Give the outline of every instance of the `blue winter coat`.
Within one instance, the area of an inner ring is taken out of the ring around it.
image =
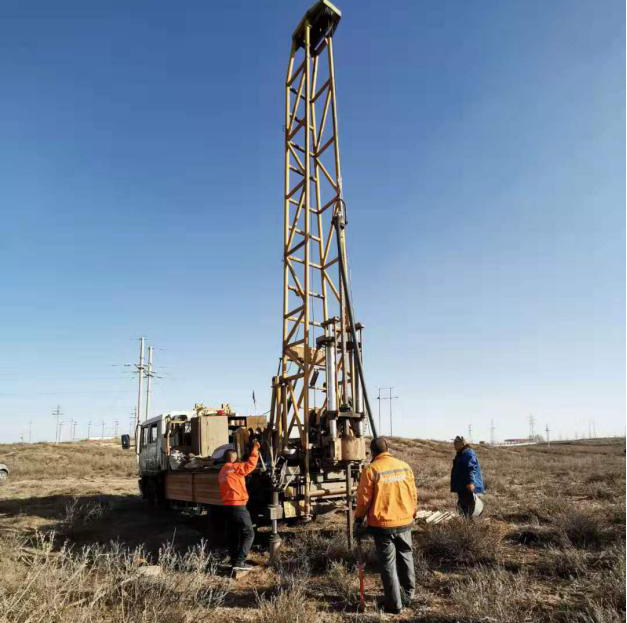
[[[467,446],[457,453],[453,460],[453,464],[451,474],[451,491],[458,493],[466,490],[467,485],[471,483],[475,485],[475,493],[480,493],[484,492],[484,485],[479,462],[474,450]]]

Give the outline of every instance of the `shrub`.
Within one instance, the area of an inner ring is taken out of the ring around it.
[[[476,522],[456,519],[445,523],[433,525],[428,525],[425,531],[418,539],[419,545],[427,560],[452,564],[490,564],[495,562],[500,549],[500,537],[486,522]]]
[[[467,617],[475,619],[512,623],[521,623],[540,619],[533,616],[533,612],[536,607],[536,600],[530,586],[527,576],[521,573],[511,574],[501,568],[488,568],[481,567],[467,571],[464,578],[455,582],[451,590],[451,597],[455,602],[461,613]]]
[[[340,561],[335,561],[331,563],[326,575],[326,578],[333,591],[338,594],[344,607],[353,607],[359,604],[360,598],[357,571],[355,567],[351,568],[347,567],[346,564]]]
[[[326,571],[333,562],[342,562],[349,566],[353,566],[357,563],[359,558],[365,561],[370,567],[376,563],[376,557],[372,541],[368,538],[362,539],[361,549],[356,545],[352,550],[348,548],[345,532],[341,531],[336,531],[330,534],[310,531],[298,535],[296,547],[291,551],[287,550],[280,552],[278,559],[273,563],[275,570],[279,572],[283,570],[290,574],[294,573],[307,575],[311,573],[321,573]]]
[[[256,623],[313,623],[317,618],[303,587],[298,586],[287,590],[280,590],[274,595],[267,597],[263,597],[257,596],[257,602],[258,610],[256,619]]]
[[[597,547],[612,540],[612,538],[607,529],[598,516],[574,509],[570,509],[557,517],[555,523],[566,535],[571,543],[578,547]]]
[[[535,565],[536,572],[543,576],[571,579],[585,575],[592,561],[590,556],[587,552],[571,547],[567,547],[560,549],[549,547]]]
[[[227,593],[227,580],[213,576],[206,573],[208,558],[198,550],[177,555],[171,548],[163,550],[161,563],[152,575],[143,574],[145,555],[142,549],[130,550],[114,543],[107,548],[94,545],[75,551],[64,546],[58,550],[54,550],[54,537],[37,535],[30,544],[21,543],[21,548],[27,547],[28,560],[19,549],[0,548],[8,558],[2,561],[8,567],[2,567],[3,575],[0,585],[0,610],[2,623],[84,623],[95,621],[122,623],[156,623],[161,620],[182,621],[183,613],[192,612],[209,621],[214,609],[222,603]],[[12,581],[5,575],[10,567]]]

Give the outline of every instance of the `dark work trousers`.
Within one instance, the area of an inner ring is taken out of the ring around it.
[[[254,529],[249,511],[245,505],[225,505],[223,508],[227,534],[228,547],[232,565],[237,566],[244,563],[254,541]]]
[[[475,508],[475,500],[473,492],[466,490],[462,490],[464,491],[458,492],[458,506],[460,513],[466,518],[472,518]]]
[[[413,560],[411,530],[409,529],[395,534],[374,533],[375,546],[384,590],[386,608],[394,610],[400,610],[405,602],[412,598],[415,590],[415,573]]]

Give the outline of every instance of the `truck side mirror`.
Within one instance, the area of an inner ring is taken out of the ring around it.
[[[131,443],[130,442],[130,435],[126,434],[122,434],[124,435],[121,435],[121,443],[122,449],[126,450],[130,448]]]

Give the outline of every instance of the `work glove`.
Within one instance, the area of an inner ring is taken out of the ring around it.
[[[358,537],[363,536],[361,535],[365,534],[366,529],[363,518],[358,518],[360,519],[355,519],[353,526],[353,534]]]
[[[254,440],[252,445],[253,449],[259,450],[261,446],[258,440]]]

